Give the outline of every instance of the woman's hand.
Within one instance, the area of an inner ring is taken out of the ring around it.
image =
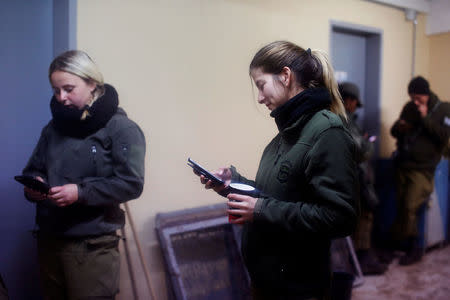
[[[246,222],[249,222],[253,220],[253,215],[255,206],[258,199],[248,196],[230,193],[227,197],[229,199],[228,204],[229,209],[227,211],[228,214],[236,215],[239,217],[232,219],[230,219],[230,223],[235,224],[242,224]]]
[[[200,175],[194,171],[194,173],[200,176],[200,180],[202,184],[204,184],[206,189],[212,189],[218,193],[222,192],[223,190],[227,188],[231,181],[231,178],[232,174],[230,168],[226,168],[224,167],[210,173],[216,176],[223,180],[225,184],[221,185],[217,185],[212,182],[212,181],[207,179],[204,175]]]
[[[75,184],[66,184],[62,186],[60,186],[52,187],[49,192],[48,199],[49,199],[58,206],[60,207],[64,207],[72,204],[78,200],[78,186]]]
[[[41,201],[45,200],[47,198],[47,194],[44,194],[38,191],[31,189],[27,187],[24,187],[24,191],[29,199],[32,201],[38,202]],[[39,176],[36,176],[35,179],[40,180],[38,181],[44,182],[43,178]]]

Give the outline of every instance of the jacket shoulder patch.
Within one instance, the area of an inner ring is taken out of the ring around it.
[[[287,181],[290,176],[292,169],[293,164],[290,161],[286,160],[282,162],[281,162],[277,177],[280,183],[284,183],[287,182]]]

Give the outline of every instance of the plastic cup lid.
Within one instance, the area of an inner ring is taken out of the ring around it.
[[[229,186],[234,189],[244,191],[252,191],[256,189],[252,186],[246,184],[240,183],[230,183]]]

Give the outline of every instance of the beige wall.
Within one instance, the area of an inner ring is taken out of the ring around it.
[[[143,195],[137,200],[129,203],[159,299],[164,299],[163,271],[154,229],[155,213],[182,209],[221,202],[225,200],[202,188],[186,163],[189,156],[211,169],[233,163],[248,177],[254,177],[262,150],[276,132],[276,127],[265,108],[258,107],[253,94],[248,72],[248,65],[254,53],[263,45],[274,40],[287,39],[307,47],[329,50],[330,20],[340,21],[377,28],[383,31],[381,111],[382,115],[381,154],[388,157],[395,145],[388,132],[406,99],[406,86],[410,78],[412,53],[412,23],[406,21],[402,11],[361,0],[213,0],[147,0],[78,0],[78,47],[88,52],[98,63],[107,81],[118,88],[121,105],[142,128],[147,138],[148,150],[146,161],[146,183]],[[425,35],[425,18],[420,15],[418,27],[418,51],[416,71],[426,77],[429,73],[429,42]],[[128,280],[125,272],[122,281],[123,299],[129,298]],[[141,293],[146,291],[143,276],[138,276]]]
[[[430,37],[430,53],[433,55],[430,55],[430,82],[431,88],[441,99],[446,101],[450,101],[450,86],[449,82],[450,78],[450,33],[445,33],[443,34],[435,35]]]

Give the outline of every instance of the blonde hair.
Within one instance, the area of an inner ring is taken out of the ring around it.
[[[79,50],[71,50],[64,52],[54,59],[50,65],[48,73],[49,80],[51,79],[51,75],[56,71],[61,71],[65,72],[70,73],[79,77],[85,81],[89,83],[95,83],[96,87],[93,93],[93,98],[94,102],[96,99],[104,94],[104,82],[102,73],[99,70],[97,66],[89,56],[88,54],[83,51]]]
[[[345,109],[338,89],[338,85],[334,77],[334,72],[328,56],[325,52],[318,50],[311,51],[310,48],[306,50],[295,44],[287,41],[275,41],[261,48],[255,55],[249,67],[249,72],[257,68],[261,68],[263,72],[278,75],[284,67],[288,67],[292,70],[299,85],[305,89],[318,87],[322,86],[328,89],[332,98],[332,102],[330,106],[330,110],[344,119],[347,120]]]

